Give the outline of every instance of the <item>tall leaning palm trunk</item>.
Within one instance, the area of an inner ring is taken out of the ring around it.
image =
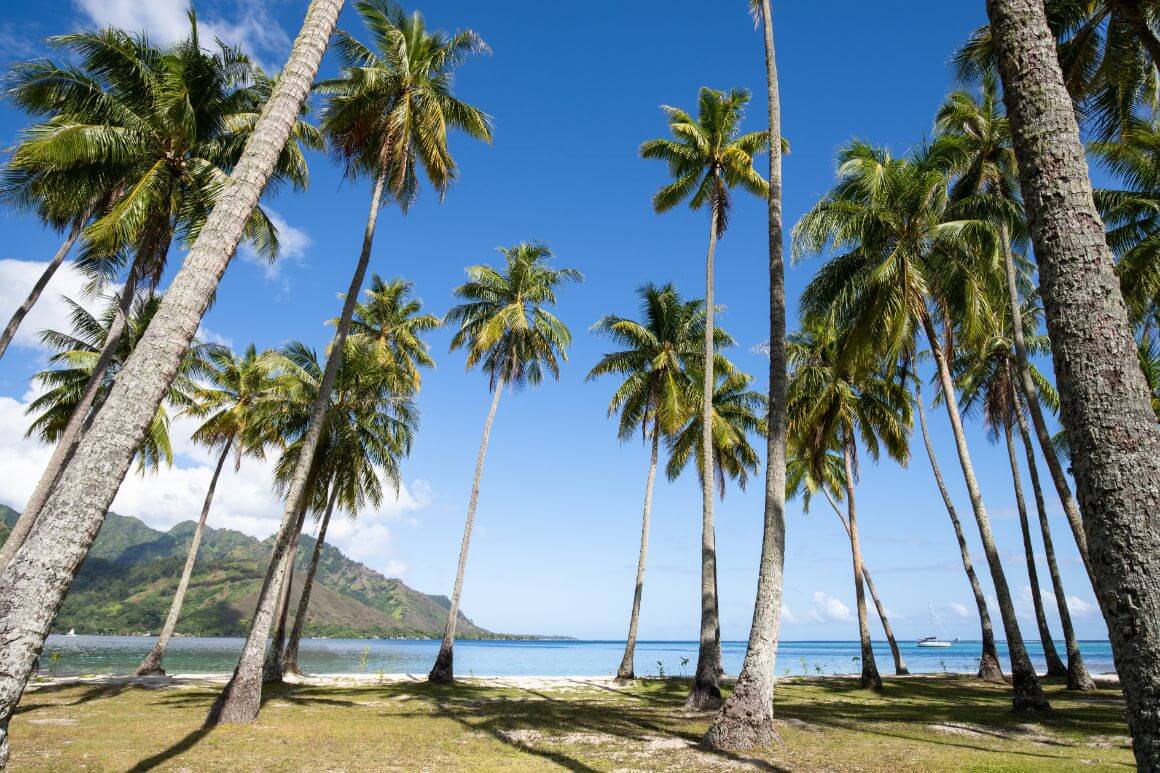
[[[0,358],[2,358],[24,319],[38,301],[43,291],[63,262],[79,237],[88,218],[88,213],[74,221],[64,241],[34,284],[25,300],[15,311],[0,337]]]
[[[102,389],[105,385],[105,376],[112,365],[128,324],[136,294],[137,266],[131,269],[125,285],[119,293],[113,318],[97,359],[85,385],[84,390],[59,437],[48,462],[21,515],[0,552],[0,570],[8,565],[31,531],[44,505],[76,451],[84,432],[94,419],[93,412]]]
[[[1041,0],[988,0],[987,4],[1020,172],[1021,185],[1038,265],[1064,425],[1073,454],[1073,466],[1098,601],[1107,622],[1115,663],[1123,686],[1136,761],[1141,770],[1160,767],[1160,584],[1160,439],[1145,380],[1138,364],[1127,313],[1095,204],[1076,119],[1062,77],[1051,33]]]
[[[223,723],[248,723],[256,717],[260,708],[267,640],[296,550],[297,537],[307,502],[311,473],[334,383],[341,361],[353,314],[369,263],[374,234],[386,179],[386,171],[382,170],[375,179],[360,256],[344,299],[343,307],[329,351],[325,368],[301,444],[301,451],[290,482],[282,521],[245,645],[232,677],[212,707],[206,721],[208,726]]]
[[[1012,323],[1013,339],[1019,373],[1018,382],[1024,399],[1028,405],[1039,444],[1074,537],[1081,558],[1090,576],[1087,541],[1079,508],[1073,495],[1044,417],[1043,411],[1038,399],[1038,390],[1031,375],[1023,327],[1022,312],[1016,280],[1016,272],[1013,255],[1006,230],[1004,225],[1002,239],[1008,290],[1008,300]]]
[[[338,494],[337,484],[332,491],[317,534],[310,564],[304,578],[294,621],[280,666],[283,673],[299,674],[298,660],[300,641],[303,632],[310,599],[328,528]]]
[[[1087,670],[1073,626],[1057,561],[1033,447],[1027,423],[1017,391],[1013,388],[1016,405],[1016,414],[1022,442],[1025,452],[1037,511],[1047,564],[1063,632],[1068,659],[1066,672],[1068,690],[1090,691],[1095,689],[1095,685]]]
[[[1012,475],[1014,492],[1023,543],[1034,615],[1047,667],[1047,677],[1063,677],[1067,675],[1067,669],[1060,658],[1054,644],[1046,618],[1034,553],[1034,547],[1030,530],[1025,500],[1017,457],[1014,446],[1012,429],[1008,423],[1004,423],[1003,430],[1004,440]]]
[[[307,509],[305,500],[300,508],[296,525],[293,530],[289,545],[284,556],[282,572],[284,578],[277,599],[274,617],[275,622],[271,645],[266,651],[262,669],[262,678],[264,683],[280,682],[284,674],[284,649],[287,638],[287,627],[298,549],[298,544],[305,521]]]
[[[658,462],[660,431],[660,423],[657,417],[653,427],[649,468],[647,476],[641,528],[641,540],[630,621],[624,654],[617,672],[617,678],[627,680],[634,678],[634,657],[646,566],[653,492]]]
[[[157,641],[134,673],[139,676],[164,675],[163,660],[165,656],[168,644],[174,633],[188,588],[218,481],[231,447],[232,442],[227,442],[224,446],[211,478],[206,494],[201,513],[193,534],[187,556],[175,595]]]
[[[342,0],[312,0],[288,61],[226,187],[164,297],[148,329],[126,363],[106,401],[42,509],[26,541],[0,576],[0,768],[8,762],[8,723],[41,650],[53,618],[103,522],[108,509],[171,382],[243,234],[246,222],[275,166],[309,90],[341,8]]]
[[[449,614],[441,644],[436,660],[428,676],[429,681],[437,683],[445,683],[453,680],[453,648],[464,576],[477,505],[480,485],[490,434],[504,385],[504,379],[500,377],[494,387],[494,394],[484,426],[476,462],[472,487],[469,500],[457,566],[456,577],[450,602]]]
[[[1014,690],[1013,709],[1018,712],[1044,711],[1050,708],[1026,650],[1018,624],[1010,591],[970,456],[960,414],[954,385],[946,358],[928,311],[924,308],[922,312],[922,322],[935,363],[961,467],[997,598],[1011,661],[1012,683]]]
[[[692,689],[685,703],[686,708],[697,710],[715,709],[721,705],[721,694],[718,684],[720,668],[720,651],[717,637],[718,611],[716,588],[716,565],[713,476],[707,472],[702,476],[701,612],[698,659]],[[712,428],[713,422],[714,366],[714,257],[719,228],[719,212],[717,206],[711,206],[709,244],[706,257],[705,292],[705,329],[701,427]],[[712,432],[707,429],[702,432],[700,451],[703,471],[714,470]]]
[[[857,525],[854,489],[854,476],[851,451],[852,438],[846,438],[843,444],[843,458],[846,476],[847,517],[854,577],[856,606],[860,641],[861,661],[861,672],[860,683],[862,687],[877,691],[882,691],[882,684],[872,647],[867,612],[859,534]]]
[[[978,677],[986,681],[1001,683],[1005,681],[997,650],[992,623],[985,596],[972,562],[965,534],[941,472],[929,433],[919,381],[915,378],[915,398],[922,436],[935,480],[948,512],[955,534],[964,568],[976,603],[981,627],[981,650]]]
[[[885,606],[878,595],[869,570],[863,561],[862,566],[862,574],[868,591],[874,604],[892,653],[895,665],[895,671],[897,675],[908,675],[909,671],[906,665],[889,621]],[[849,538],[851,532],[848,521],[841,511],[828,490],[823,487],[823,491],[828,502],[838,518]]]
[[[774,677],[782,602],[785,536],[786,430],[787,379],[785,298],[782,215],[781,136],[780,102],[771,6],[770,0],[757,0],[763,28],[767,85],[769,130],[768,221],[770,334],[769,339],[769,399],[766,482],[762,548],[753,617],[743,666],[731,696],[727,699],[706,733],[705,744],[714,749],[740,750],[770,745],[774,739],[773,718]]]

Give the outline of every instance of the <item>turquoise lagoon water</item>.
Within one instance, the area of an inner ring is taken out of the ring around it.
[[[617,641],[540,640],[532,641],[460,641],[455,644],[455,669],[459,675],[496,676],[592,676],[613,674],[622,657],[624,644]],[[301,642],[300,667],[306,673],[426,673],[433,662],[440,642],[429,640],[308,639]],[[71,637],[52,635],[48,640],[41,658],[42,671],[60,675],[132,673],[156,639],[149,637],[75,635]],[[855,641],[782,641],[778,649],[777,674],[841,674],[858,672],[859,644]],[[172,639],[164,665],[170,673],[232,672],[244,640],[240,638],[205,638],[184,637]],[[977,669],[980,642],[961,641],[946,649],[918,648],[914,642],[899,642],[911,673],[968,673]],[[697,643],[689,641],[641,641],[636,647],[635,668],[637,675],[690,675],[696,663]],[[1084,641],[1080,647],[1092,674],[1115,673],[1108,641]],[[744,656],[745,642],[722,642],[724,667],[729,674],[738,674]],[[880,672],[893,674],[893,661],[885,640],[873,643]],[[1030,656],[1041,673],[1045,668],[1040,642],[1027,641]],[[1000,655],[1007,669],[1005,644],[999,643]],[[1056,644],[1061,654],[1065,651],[1062,641]]]

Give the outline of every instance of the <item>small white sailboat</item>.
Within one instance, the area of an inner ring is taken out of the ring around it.
[[[75,629],[69,628],[71,629],[67,632],[66,636],[73,637],[71,636],[76,636]]]
[[[923,648],[948,648],[952,646],[952,642],[937,634],[941,631],[941,626],[938,619],[934,613],[933,608],[929,608],[932,625],[936,632],[936,635],[926,636],[917,641],[917,646]]]

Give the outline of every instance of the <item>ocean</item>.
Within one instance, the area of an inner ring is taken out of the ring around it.
[[[507,640],[487,641],[459,640],[455,646],[455,671],[462,676],[593,676],[614,674],[623,654],[623,641],[533,640]],[[339,639],[308,639],[301,642],[299,666],[306,673],[426,674],[433,662],[440,642],[427,640]],[[156,640],[150,637],[80,635],[72,636],[49,636],[40,660],[42,673],[62,676],[88,674],[131,674]],[[776,666],[777,675],[850,674],[860,670],[858,641],[781,641]],[[244,639],[180,637],[172,639],[164,665],[169,673],[229,673],[236,664]],[[914,642],[898,643],[911,673],[970,673],[977,669],[980,646],[978,641],[960,641],[945,649],[918,648]],[[697,643],[690,641],[639,641],[634,655],[637,676],[691,675],[696,663]],[[1115,673],[1108,641],[1083,641],[1080,646],[1090,673]],[[721,642],[725,671],[735,675],[740,671],[746,642]],[[884,676],[893,673],[893,661],[886,641],[873,642],[879,670]],[[1046,670],[1039,641],[1027,641],[1030,656],[1040,672]],[[1008,666],[1005,643],[998,644],[1005,670]],[[1059,652],[1065,657],[1063,642],[1056,643]]]

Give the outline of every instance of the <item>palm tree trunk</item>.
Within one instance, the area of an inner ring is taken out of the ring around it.
[[[84,227],[88,219],[87,211],[83,216],[76,219],[66,238],[31,289],[26,299],[15,312],[0,337],[0,358],[2,358],[22,322],[37,302],[41,294],[68,254]]]
[[[1038,390],[1031,375],[1025,341],[1020,301],[1017,287],[1015,266],[1006,224],[1001,232],[1007,278],[1009,309],[1011,314],[1014,346],[1019,373],[1019,385],[1030,410],[1039,444],[1077,545],[1083,563],[1090,576],[1087,542],[1079,508],[1068,482],[1046,423],[1038,397]]]
[[[157,642],[134,673],[139,676],[164,675],[163,661],[168,644],[175,631],[176,626],[190,581],[218,480],[232,445],[232,438],[224,446],[208,487],[200,516],[192,537],[187,556],[175,595]]]
[[[266,645],[282,585],[291,562],[301,524],[299,514],[308,504],[310,474],[337,372],[341,362],[352,316],[369,262],[386,176],[386,171],[379,173],[374,184],[360,257],[345,296],[343,307],[308,424],[302,439],[302,450],[292,476],[280,529],[274,543],[274,549],[245,645],[233,675],[212,707],[206,721],[208,727],[222,723],[248,723],[256,717],[260,709]]]
[[[871,640],[867,613],[859,535],[857,526],[851,454],[851,439],[847,439],[843,446],[843,454],[846,476],[847,505],[849,537],[852,559],[861,654],[861,686],[878,692],[882,692],[882,682],[877,667]]]
[[[1018,390],[1012,389],[1016,404],[1016,413],[1022,442],[1025,452],[1036,505],[1049,573],[1060,619],[1068,655],[1067,672],[1068,690],[1091,691],[1096,687],[1087,670],[1072,623],[1066,595],[1059,572],[1033,447],[1022,403],[1018,396]]]
[[[481,480],[490,434],[505,381],[502,375],[494,386],[494,394],[484,426],[477,458],[460,550],[456,576],[451,597],[447,623],[437,658],[428,676],[429,681],[436,683],[446,683],[454,680],[453,658],[453,647],[462,589],[469,547],[472,534]]]
[[[1047,677],[1066,677],[1067,669],[1057,653],[1045,615],[1034,554],[1034,548],[1031,536],[1020,474],[1010,424],[1005,424],[1003,428],[1006,448],[1011,469],[1016,502],[1020,523],[1035,618],[1047,666]]]
[[[703,742],[710,748],[724,750],[741,750],[769,745],[773,740],[773,699],[776,659],[782,604],[785,534],[786,393],[787,375],[785,346],[786,324],[782,220],[781,129],[779,89],[771,5],[770,0],[759,0],[764,39],[770,144],[769,161],[768,231],[770,336],[769,402],[763,535],[755,604],[743,667],[733,690],[707,731]]]
[[[915,399],[922,435],[935,480],[948,512],[955,534],[964,568],[975,600],[980,620],[982,645],[978,677],[986,681],[1000,683],[1005,681],[999,659],[991,620],[984,592],[973,567],[965,534],[941,472],[928,430],[920,383],[916,377],[915,382]]]
[[[60,434],[49,461],[27,502],[21,515],[0,552],[0,569],[5,568],[26,539],[47,499],[74,455],[82,437],[93,419],[95,404],[105,384],[105,376],[114,359],[128,324],[136,294],[138,265],[134,265],[130,270],[126,283],[119,296],[117,307],[96,362],[88,378],[83,393]]]
[[[886,636],[894,659],[896,675],[909,675],[909,671],[906,665],[890,625],[884,604],[881,601],[871,577],[869,570],[863,562],[862,567],[862,574]],[[828,502],[838,518],[849,538],[851,532],[849,525],[829,491],[823,488],[823,492]]]
[[[705,299],[706,321],[703,355],[704,359],[702,392],[701,485],[702,490],[701,599],[700,640],[697,664],[692,688],[685,702],[686,709],[697,710],[717,709],[721,704],[721,695],[718,683],[719,649],[716,630],[718,615],[716,593],[716,564],[714,510],[714,465],[712,440],[714,377],[714,260],[720,213],[711,205],[709,245],[706,260],[706,292]]]
[[[1014,693],[1013,706],[1015,711],[1035,712],[1050,709],[1023,642],[1006,578],[971,460],[958,408],[954,386],[944,352],[939,343],[932,320],[924,308],[922,315],[922,323],[935,360],[945,404],[952,429],[964,478],[976,520],[999,606],[1011,661]]]
[[[1062,411],[1062,419],[1073,453],[1072,466],[1082,512],[1097,597],[1108,627],[1116,667],[1124,691],[1135,756],[1140,769],[1160,769],[1160,586],[1160,530],[1156,521],[1160,506],[1160,437],[1105,234],[1092,197],[1090,180],[1074,112],[1065,88],[1044,8],[1040,0],[988,0],[988,10],[1036,256]]]
[[[264,683],[281,682],[283,675],[283,652],[287,634],[287,622],[296,565],[298,541],[305,520],[306,508],[303,508],[289,546],[283,558],[282,580],[277,597],[277,603],[274,616],[275,624],[271,645],[265,652],[262,669],[262,679]]]
[[[642,520],[641,537],[635,586],[629,627],[624,654],[617,672],[617,678],[627,680],[634,679],[634,656],[645,573],[653,492],[659,453],[659,440],[660,432],[659,419],[654,419],[649,469],[647,475]]]
[[[324,546],[328,527],[338,494],[338,486],[334,485],[316,538],[310,564],[304,580],[294,621],[282,663],[283,673],[298,674],[298,658],[300,641],[303,631],[313,585]]]
[[[221,196],[183,262],[148,329],[126,363],[103,408],[84,437],[16,557],[0,573],[0,768],[8,762],[8,721],[22,693],[55,614],[101,526],[108,509],[171,382],[242,236],[246,223],[278,159],[311,86],[343,0],[312,0],[305,22],[271,96]]]
[[[714,570],[713,593],[713,602],[714,608],[718,610],[718,614],[716,615],[714,635],[714,650],[713,655],[716,664],[715,668],[719,679],[725,675],[721,645],[721,629],[719,609],[720,609],[719,596],[719,580],[717,567],[715,562]]]

